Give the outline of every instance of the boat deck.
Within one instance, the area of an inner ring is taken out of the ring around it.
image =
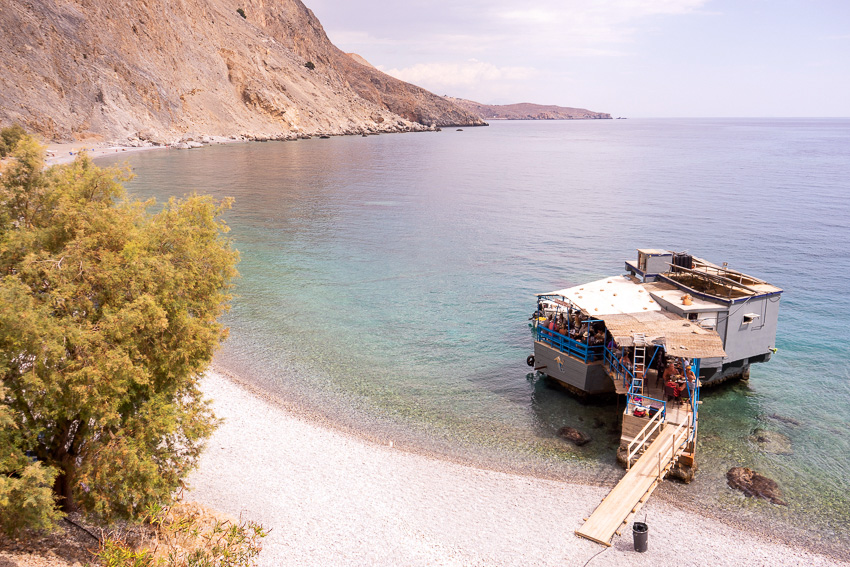
[[[682,400],[678,403],[673,400],[667,400],[666,407],[667,416],[666,417],[666,423],[674,425],[687,424],[687,420],[691,419],[690,405],[684,393]],[[658,400],[666,400],[663,386],[660,382],[656,386],[654,376],[647,378],[644,384],[644,395]],[[659,405],[655,402],[650,403],[654,405]]]

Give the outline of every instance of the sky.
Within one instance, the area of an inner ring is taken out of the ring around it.
[[[624,117],[850,117],[850,0],[476,0],[301,0],[317,15],[332,42],[344,51],[357,53],[384,72],[437,93],[464,98],[487,104],[527,102],[585,108]]]

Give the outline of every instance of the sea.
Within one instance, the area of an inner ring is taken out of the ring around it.
[[[616,399],[583,401],[553,386],[525,366],[533,345],[529,322],[538,294],[625,272],[624,261],[636,259],[637,247],[681,250],[760,278],[783,289],[775,354],[769,362],[752,366],[750,379],[703,390],[695,479],[688,485],[665,481],[653,496],[688,510],[846,558],[850,549],[850,208],[850,119],[626,119],[577,121],[497,121],[488,126],[419,133],[212,146],[194,150],[145,152],[102,160],[101,165],[128,163],[137,176],[126,186],[134,196],[162,201],[195,192],[236,199],[226,218],[242,260],[232,307],[225,320],[231,332],[214,364],[321,422],[394,447],[495,470],[611,486],[624,474],[615,462],[620,404]],[[746,466],[778,482],[788,506],[746,497],[727,486],[725,473],[735,466]],[[562,426],[579,427],[593,440],[577,448],[556,435]]]

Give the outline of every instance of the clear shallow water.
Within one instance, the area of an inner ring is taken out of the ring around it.
[[[217,359],[220,364],[338,424],[382,440],[480,464],[558,477],[612,482],[622,476],[613,459],[618,440],[616,405],[585,405],[528,377],[524,359],[531,351],[527,317],[534,307],[534,294],[618,273],[637,247],[681,249],[768,280],[784,289],[776,354],[769,364],[753,366],[751,381],[709,393],[702,408],[697,478],[688,488],[665,482],[659,497],[691,502],[704,512],[762,526],[780,526],[798,538],[837,550],[849,549],[850,375],[847,370],[849,234],[850,120],[748,120],[740,119],[496,123],[489,127],[434,133],[223,146],[185,152],[152,152],[127,156],[138,177],[128,188],[139,196],[164,198],[193,190],[237,198],[228,220],[242,257],[238,295],[228,319],[232,334]],[[731,466],[749,466],[777,480],[785,491],[788,508],[747,500],[726,488],[724,474]],[[767,453],[753,439],[757,429],[778,433],[790,441],[792,455]],[[580,449],[566,445],[554,433],[565,424],[585,429],[595,441]]]

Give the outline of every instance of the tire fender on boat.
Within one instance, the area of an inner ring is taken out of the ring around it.
[[[527,365],[531,368],[534,364],[535,360],[534,355],[529,355],[526,360]]]

